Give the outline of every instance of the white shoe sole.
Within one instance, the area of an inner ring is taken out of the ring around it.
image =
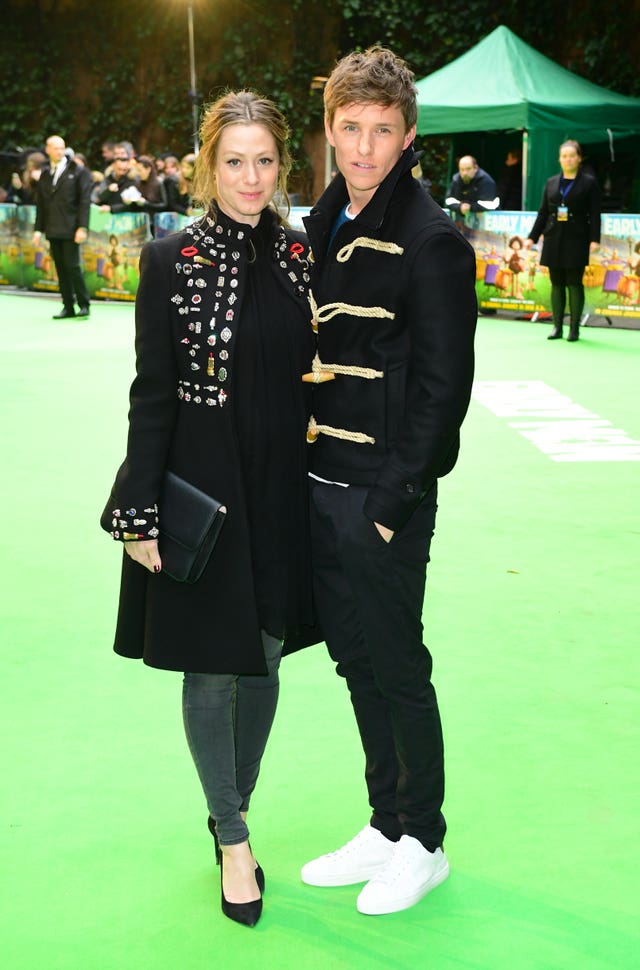
[[[357,911],[365,915],[382,915],[404,910],[413,906],[431,891],[447,879],[450,871],[448,861],[444,866],[430,877],[429,880],[412,893],[404,896],[396,897],[385,902],[378,898],[367,901],[366,894],[366,886],[359,896],[357,902]],[[360,898],[364,895],[364,899]]]

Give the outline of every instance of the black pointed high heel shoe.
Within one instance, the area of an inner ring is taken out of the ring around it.
[[[210,832],[213,837],[214,841],[216,864],[221,866],[222,860],[222,854],[217,835],[215,820],[209,815],[208,822],[208,827]],[[256,861],[255,877],[260,893],[264,895],[265,889],[265,878],[264,873],[260,865]]]
[[[220,863],[221,889],[221,906],[223,914],[235,922],[251,927],[256,925],[262,913],[263,903],[261,894],[257,900],[253,900],[245,903],[233,903],[227,900],[224,894],[223,883],[223,858],[221,852]]]

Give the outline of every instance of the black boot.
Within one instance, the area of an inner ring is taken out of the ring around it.
[[[553,340],[562,339],[563,331],[562,325],[554,325],[552,332],[547,336],[547,340]]]
[[[569,329],[569,333],[567,337],[567,341],[572,342],[576,342],[579,338],[579,324],[571,323]]]

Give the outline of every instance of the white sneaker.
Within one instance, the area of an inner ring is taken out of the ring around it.
[[[434,852],[430,852],[416,839],[407,835],[402,835],[389,862],[361,891],[357,900],[357,908],[360,913],[371,915],[377,915],[395,912],[411,907],[449,876],[449,865],[442,848],[437,848]]]
[[[302,881],[309,885],[318,886],[342,886],[363,882],[373,878],[391,859],[397,844],[389,840],[376,829],[368,824],[360,833],[338,850],[324,855],[307,863],[302,867],[301,874]]]

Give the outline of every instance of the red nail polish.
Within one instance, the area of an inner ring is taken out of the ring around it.
[[[158,565],[154,565],[153,569],[154,573],[159,573],[161,569],[162,568]]]

